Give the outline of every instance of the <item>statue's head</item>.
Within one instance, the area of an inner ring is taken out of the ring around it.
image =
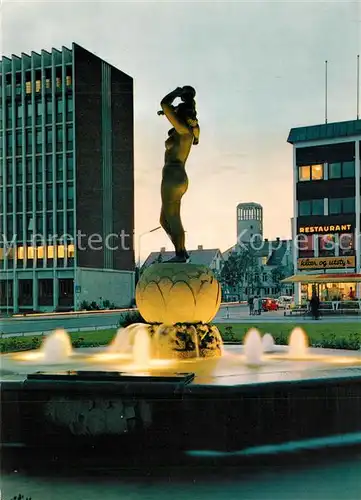
[[[196,93],[195,89],[191,86],[183,86],[182,89],[183,91],[181,99],[184,102],[189,102],[193,100],[196,94]]]

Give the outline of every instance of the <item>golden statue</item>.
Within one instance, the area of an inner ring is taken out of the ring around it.
[[[189,256],[185,247],[185,233],[182,225],[180,211],[182,198],[188,187],[188,178],[185,169],[185,164],[193,144],[198,144],[200,131],[197,118],[196,107],[194,98],[196,93],[194,88],[190,86],[185,86],[177,88],[162,99],[161,104],[162,111],[158,111],[158,115],[165,115],[173,127],[168,132],[168,137],[165,143],[165,162],[162,173],[161,193],[162,205],[160,219],[160,223],[175,247],[175,257],[169,261],[178,262],[188,262]],[[177,97],[182,101],[176,106],[172,104]]]

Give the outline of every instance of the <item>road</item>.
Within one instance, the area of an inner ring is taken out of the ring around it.
[[[54,314],[44,315],[21,316],[0,319],[0,333],[4,336],[21,335],[30,336],[48,332],[58,328],[63,328],[69,331],[86,331],[99,329],[116,328],[121,315],[130,310],[118,310],[114,311],[104,311],[73,313]],[[232,305],[222,304],[219,311],[214,320],[215,323],[239,322],[252,324],[257,323],[298,322],[305,324],[313,321],[309,319],[294,317],[285,317],[283,310],[264,313],[259,316],[249,316],[247,305]],[[325,321],[336,322],[360,321],[360,317],[353,316],[342,316],[338,317],[326,318]]]

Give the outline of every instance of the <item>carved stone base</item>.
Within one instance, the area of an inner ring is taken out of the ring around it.
[[[152,359],[184,359],[216,357],[221,356],[223,342],[219,331],[217,327],[213,325],[201,324],[186,324],[166,325],[149,325],[149,330],[152,341]]]

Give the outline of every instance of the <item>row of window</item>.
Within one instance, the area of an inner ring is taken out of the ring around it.
[[[328,235],[302,235],[302,238],[299,242],[299,257],[313,257],[316,249],[318,252],[318,256],[322,257],[326,256],[345,255],[350,255],[354,254],[354,239],[353,234],[343,234],[339,235],[335,234],[330,234]]]
[[[55,239],[62,239],[63,235],[65,240],[69,240],[69,237],[65,237],[66,234],[70,236],[74,234],[74,213],[71,209],[67,211],[60,211],[56,213],[55,218],[52,212],[47,212],[44,218],[43,214],[28,214],[24,216],[19,214],[15,215],[15,229],[13,225],[14,220],[12,215],[7,215],[7,232],[6,230],[7,241],[12,241],[14,234],[17,234],[17,242],[27,241],[30,242],[36,237],[36,241],[47,241],[52,240],[54,235],[57,235]],[[54,229],[54,221],[56,225]]]
[[[59,258],[61,259],[66,257],[73,258],[74,256],[74,244],[70,244],[65,247],[64,245],[33,246],[27,246],[26,248],[22,246],[17,246],[16,248],[12,248],[7,251],[6,255],[8,259],[12,259],[16,257],[18,261],[19,260],[29,259],[30,260],[37,258],[38,259],[42,259],[46,258],[48,259]],[[0,249],[0,260],[4,259],[4,253],[3,249]]]
[[[21,212],[26,211],[31,212],[35,210],[39,211],[43,209],[44,203],[43,199],[45,194],[45,206],[48,211],[54,208],[61,209],[65,206],[64,199],[65,197],[67,208],[74,208],[74,185],[70,182],[66,184],[60,182],[55,185],[52,183],[45,184],[45,188],[43,192],[43,184],[40,184],[21,186],[16,187],[15,192],[15,201],[12,189],[7,189],[5,197],[6,209],[7,213],[14,212]],[[1,196],[0,203],[0,212],[3,212],[3,202]],[[35,200],[35,207],[33,200],[33,195]]]
[[[60,125],[55,127],[55,136],[54,136],[52,126],[45,127],[44,131],[40,128],[35,128],[35,134],[33,137],[32,129],[25,129],[24,140],[25,138],[25,154],[32,154],[33,150],[33,141],[34,143],[34,151],[37,153],[57,151],[63,151],[65,145],[66,150],[73,150],[73,125],[67,125],[64,133],[64,128]],[[23,154],[23,134],[21,130],[17,130],[14,137],[10,131],[5,134],[6,156],[10,157],[14,154],[19,156]],[[2,140],[0,143],[0,155],[3,156],[2,147]],[[13,151],[13,138],[15,141],[15,151]],[[55,148],[54,145],[54,138],[55,140]]]
[[[262,219],[262,209],[260,208],[238,208],[237,212],[238,220],[257,220],[261,221]]]
[[[44,173],[45,181],[53,181],[54,164],[53,163],[54,155],[46,155],[44,161],[42,157],[38,156],[35,158],[34,169],[33,173],[33,163],[31,157],[26,157],[24,163],[24,159],[15,159],[15,178],[14,178],[12,158],[8,160],[5,165],[5,180],[2,179],[2,172],[0,169],[0,185],[7,184],[7,185],[29,183],[42,182]],[[71,154],[66,155],[56,154],[55,157],[55,179],[62,182],[64,173],[65,171],[67,180],[73,180],[74,176],[73,161],[73,155]]]
[[[60,97],[55,98],[55,106],[53,106],[53,101],[47,98],[44,102],[38,99],[34,101],[34,106],[32,100],[26,99],[24,107],[21,101],[16,101],[14,109],[15,121],[14,125],[17,127],[21,127],[23,123],[26,125],[32,125],[33,121],[38,125],[42,123],[42,117],[44,116],[46,123],[51,123],[54,115],[55,121],[59,122],[63,122],[63,115],[65,115],[67,121],[71,121],[73,118],[73,98],[70,94],[65,101]],[[11,128],[13,124],[13,108],[10,102],[5,108],[5,128]],[[2,108],[0,105],[0,119],[2,119]]]
[[[51,90],[52,84],[52,72],[51,68],[45,68],[43,74],[41,70],[36,70],[34,75],[35,85],[35,93],[40,93],[42,86],[42,79],[44,78],[45,82],[44,86],[45,90]],[[72,83],[72,65],[67,65],[65,69],[65,82],[62,81],[62,68],[58,66],[55,70],[55,87],[58,91],[60,89],[65,85],[67,87],[71,87]],[[25,73],[25,94],[31,94],[32,90],[32,84],[31,71],[27,70]],[[22,91],[22,75],[20,71],[15,74],[15,94],[20,95]],[[6,95],[11,95],[12,81],[12,76],[10,72],[6,76],[5,81]]]
[[[350,197],[346,198],[332,198],[326,199],[326,211],[325,208],[325,199],[304,200],[298,202],[298,215],[300,216],[321,215],[319,216],[325,215],[350,214],[355,213],[355,197]]]
[[[302,165],[298,167],[298,179],[300,182],[311,181],[315,181],[327,179],[333,179],[350,178],[355,176],[355,161],[345,161],[343,162],[337,162],[325,164]]]

